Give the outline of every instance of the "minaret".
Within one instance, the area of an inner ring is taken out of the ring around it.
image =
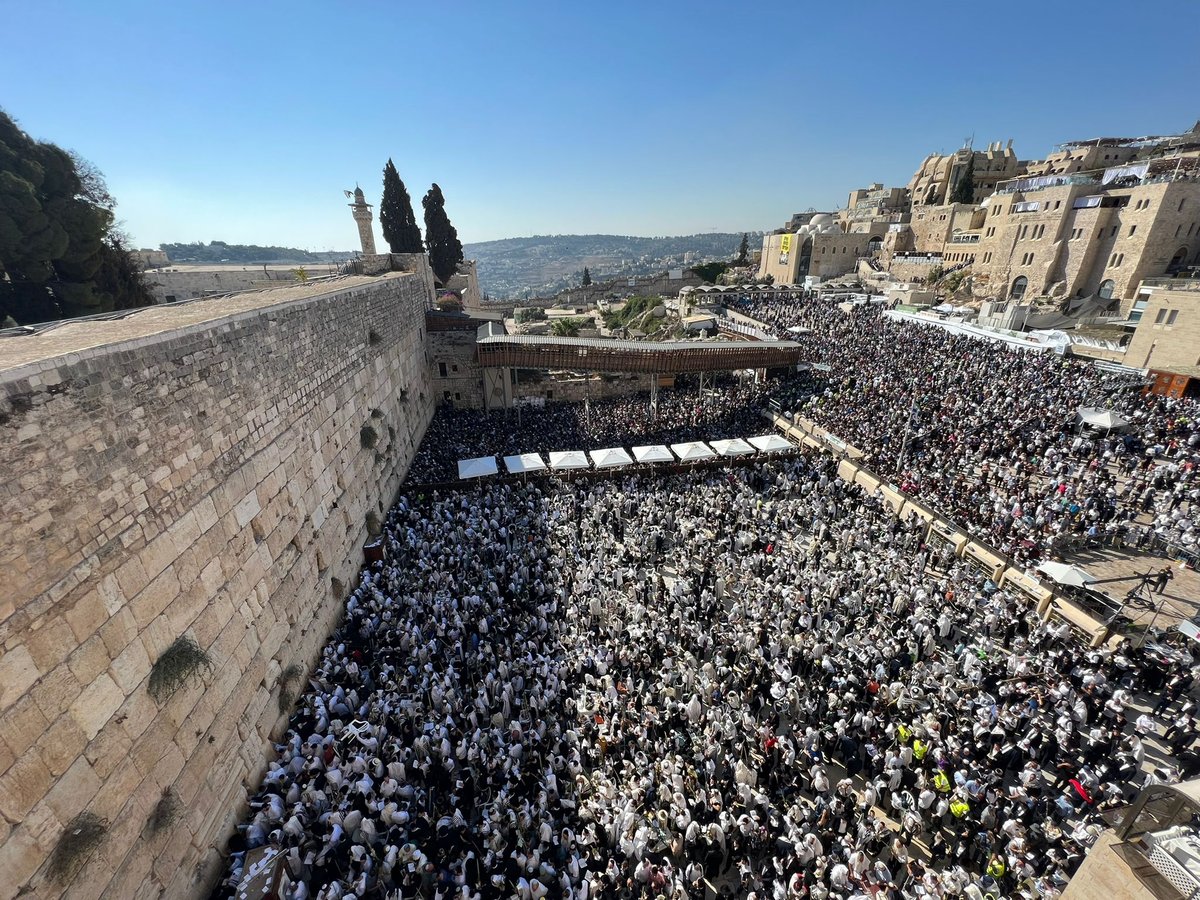
[[[350,204],[353,217],[357,224],[362,248],[363,255],[375,255],[376,251],[372,227],[373,216],[371,210],[371,205],[366,203],[364,195],[360,187],[356,186],[353,193],[354,203]]]

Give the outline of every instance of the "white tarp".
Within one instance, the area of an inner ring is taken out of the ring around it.
[[[1124,428],[1130,426],[1130,421],[1114,411],[1097,408],[1080,407],[1077,412],[1080,419],[1084,424],[1108,431]]]
[[[589,451],[593,462],[598,469],[630,465],[633,461],[629,454],[622,447]]]
[[[685,461],[691,461],[714,458],[716,454],[712,449],[702,442],[685,442],[671,445],[671,449],[680,460]]]
[[[675,457],[665,445],[650,445],[648,446],[640,446],[631,448],[634,458],[640,463],[673,462]]]
[[[548,453],[549,464],[551,469],[558,470],[585,469],[590,466],[584,451],[574,450],[567,451],[555,451]]]
[[[495,457],[481,457],[477,458],[458,460],[458,473],[460,479],[475,478],[497,474],[498,470],[497,462]]]
[[[1045,575],[1051,580],[1058,584],[1079,587],[1095,582],[1097,579],[1079,567],[1051,561],[1041,562],[1035,570]]]
[[[504,463],[509,472],[515,474],[521,474],[536,471],[546,470],[546,465],[537,453],[525,453],[522,454],[504,457]]]
[[[782,437],[776,434],[767,434],[747,438],[747,442],[762,452],[773,452],[794,449],[794,445]]]
[[[754,454],[754,448],[745,441],[739,438],[731,439],[713,440],[708,443],[719,455],[726,457],[732,457]]]

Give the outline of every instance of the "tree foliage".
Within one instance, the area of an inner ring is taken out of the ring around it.
[[[581,287],[589,287],[593,282],[589,269],[585,266],[583,270],[581,281]]]
[[[748,264],[749,258],[749,250],[748,233],[743,233],[735,262],[736,266],[744,266]]]
[[[0,320],[9,317],[20,323],[47,321],[145,305],[153,302],[123,236],[114,226],[114,201],[97,167],[51,143],[37,141],[24,132],[10,116],[0,110]]]
[[[948,202],[970,204],[974,202],[974,152],[968,158],[966,167],[957,183],[955,184]]]
[[[554,320],[551,325],[552,335],[563,337],[577,337],[581,328],[587,322],[583,318],[559,318]]]
[[[712,284],[729,268],[729,264],[722,262],[710,262],[690,267],[692,271],[706,282]]]
[[[384,238],[387,242],[391,251],[395,253],[422,253],[424,249],[421,233],[415,218],[410,196],[392,161],[389,157],[383,172],[383,191],[380,206],[380,220]]]
[[[445,211],[445,200],[440,188],[435,182],[423,199],[426,243],[432,269],[437,278],[445,283],[456,273],[458,264],[464,260],[462,244]]]

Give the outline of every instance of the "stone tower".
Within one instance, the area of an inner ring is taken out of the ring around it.
[[[354,203],[350,204],[353,217],[357,223],[363,255],[375,255],[376,251],[372,227],[373,217],[370,204],[366,203],[364,195],[360,187],[356,186],[353,193]]]

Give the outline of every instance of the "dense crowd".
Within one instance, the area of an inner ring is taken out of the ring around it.
[[[456,480],[458,459],[535,452],[545,454],[552,451],[585,450],[750,436],[770,429],[760,413],[767,391],[765,385],[723,376],[701,385],[682,376],[677,387],[660,393],[654,410],[647,392],[580,403],[550,402],[520,410],[485,410],[461,408],[445,405],[438,407],[407,476],[412,484],[444,483]]]
[[[1151,546],[1194,561],[1200,546],[1200,477],[1200,402],[1143,394],[1141,379],[1106,372],[1089,363],[1021,349],[935,327],[888,319],[879,306],[861,305],[844,312],[836,303],[811,297],[803,300],[741,302],[738,308],[784,335],[796,327],[808,330],[794,337],[807,346],[810,358],[827,366],[801,391],[780,395],[788,406],[863,452],[869,465],[1014,558],[1027,561],[1078,545]],[[1114,410],[1130,420],[1128,435],[1081,430],[1075,413],[1082,406]]]
[[[401,497],[385,522],[386,559],[369,565],[346,601],[345,621],[324,649],[235,845],[220,897],[232,896],[250,848],[281,847],[289,900],[416,897],[426,900],[700,898],[927,898],[1014,894],[1054,897],[1098,833],[1098,814],[1174,765],[1195,774],[1191,657],[1147,657],[1127,647],[1091,651],[956,559],[922,543],[923,528],[891,517],[881,500],[837,479],[830,457],[803,456],[735,469],[716,468],[665,477],[637,473],[595,482],[484,483],[469,490]]]

